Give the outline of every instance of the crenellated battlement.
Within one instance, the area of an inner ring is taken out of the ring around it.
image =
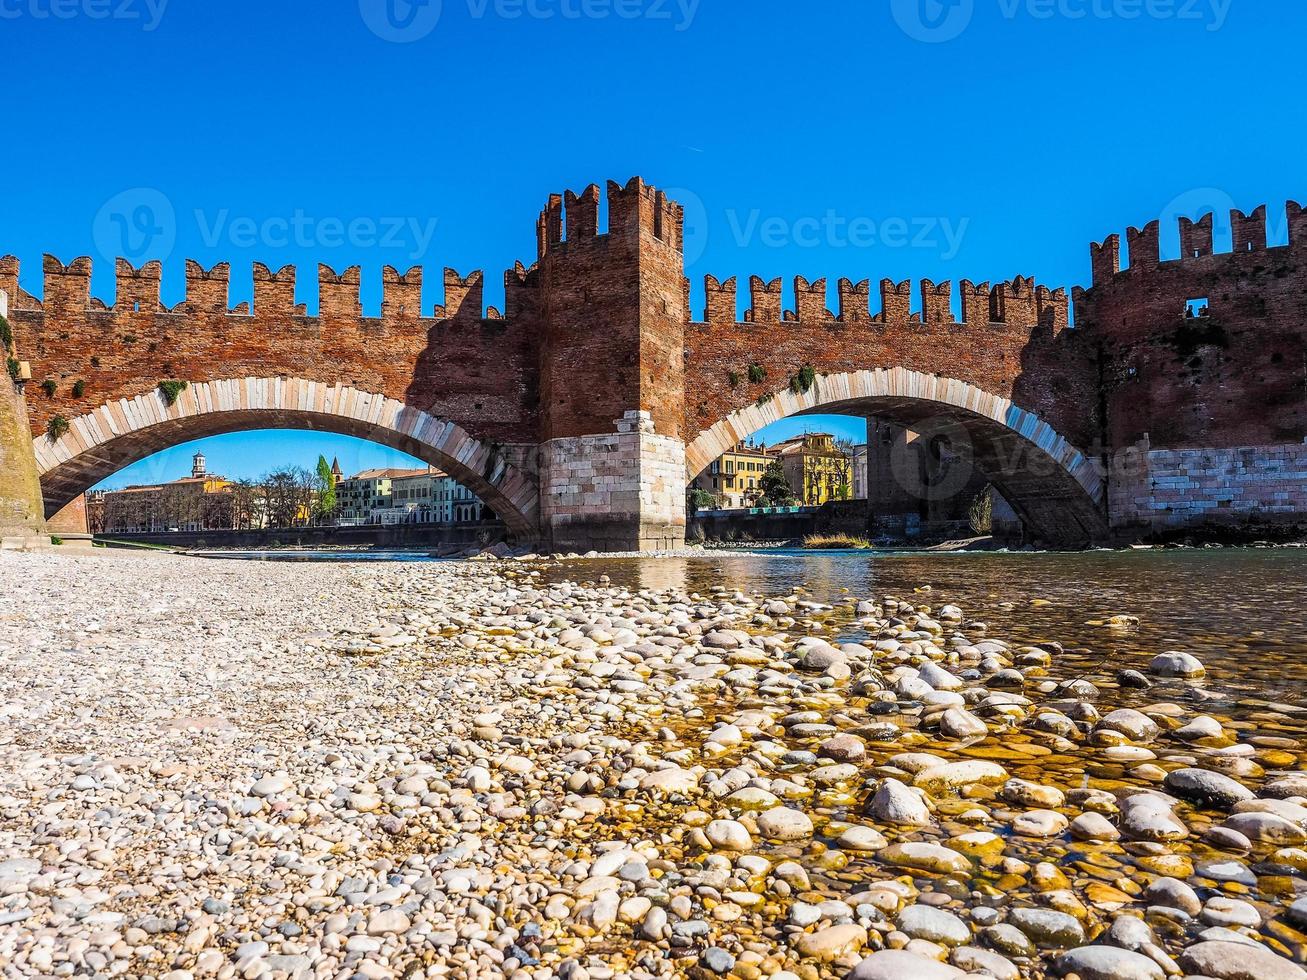
[[[878,327],[913,324],[1010,326],[1024,331],[1043,326],[1056,334],[1068,326],[1071,315],[1067,289],[1037,285],[1031,277],[1018,277],[992,286],[987,282],[976,284],[964,279],[960,284],[960,316],[953,311],[953,283],[941,282],[882,279],[879,285],[880,309],[874,313],[870,310],[870,281],[837,280],[837,313],[828,308],[828,279],[810,281],[801,275],[793,278],[793,308],[786,308],[782,277],[765,280],[757,275],[749,277],[749,306],[739,318],[737,277],[722,280],[707,274],[704,279],[705,302],[703,324],[770,323],[819,324],[834,322]],[[914,293],[920,297],[920,310],[912,310]]]
[[[115,292],[112,306],[91,295],[92,259],[82,256],[66,264],[49,254],[43,260],[43,300],[20,288],[21,264],[15,256],[0,257],[0,289],[15,299],[10,303],[15,314],[34,314],[63,319],[91,312],[138,318],[144,315],[222,314],[235,317],[296,317],[337,322],[364,319],[361,296],[363,279],[361,267],[355,264],[339,272],[325,263],[318,266],[319,311],[317,317],[308,317],[306,304],[295,301],[299,270],[292,264],[274,270],[260,261],[251,263],[253,301],[230,306],[231,263],[221,262],[208,269],[192,258],[185,261],[185,297],[169,308],[161,300],[164,273],[160,261],[149,261],[138,268],[122,257],[115,260]],[[422,314],[423,267],[415,266],[402,273],[390,266],[383,267],[380,320],[455,320],[462,322],[505,319],[496,308],[483,309],[483,274],[479,269],[465,276],[450,268],[444,268],[445,303],[434,305],[428,315]],[[504,276],[511,296],[520,300],[520,289],[535,289],[534,266],[529,271],[520,264]]]
[[[1302,206],[1292,200],[1285,203],[1284,215],[1289,237],[1286,244],[1274,246],[1268,244],[1268,209],[1265,203],[1246,213],[1234,207],[1229,213],[1230,249],[1218,251],[1214,237],[1215,215],[1210,212],[1195,220],[1185,216],[1177,218],[1179,234],[1179,258],[1164,261],[1161,256],[1161,222],[1156,219],[1140,227],[1129,227],[1126,232],[1128,266],[1122,266],[1121,235],[1111,234],[1101,242],[1090,244],[1092,288],[1105,284],[1118,275],[1142,272],[1181,263],[1214,258],[1224,258],[1254,252],[1307,249],[1307,217]]]
[[[599,240],[615,240],[634,243],[642,238],[655,240],[679,252],[683,246],[684,211],[680,204],[669,199],[663,191],[647,184],[639,176],[631,178],[625,185],[611,180],[607,182],[608,230],[600,230],[601,190],[597,184],[590,184],[578,193],[568,190],[561,194],[551,194],[537,221],[537,254],[540,259],[551,253],[563,253],[573,247],[582,247]]]
[[[1217,241],[1217,215],[1178,218],[1179,257],[1164,260],[1161,255],[1161,223],[1157,220],[1126,230],[1128,264],[1123,269],[1120,237],[1114,234],[1091,246],[1092,286],[1073,291],[1078,331],[1098,347],[1107,444],[1124,447],[1146,439],[1154,450],[1186,449],[1193,446],[1299,444],[1307,432],[1307,409],[1302,396],[1303,337],[1307,316],[1307,219],[1300,205],[1290,200],[1283,211],[1288,242],[1270,246],[1268,207],[1229,210],[1229,243]]]

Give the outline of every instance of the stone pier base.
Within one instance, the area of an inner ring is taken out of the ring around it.
[[[1146,440],[1115,469],[1108,488],[1112,526],[1122,540],[1184,532],[1215,533],[1222,529],[1255,533],[1277,529],[1307,531],[1307,444],[1301,443],[1209,449],[1151,450]]]
[[[24,400],[6,373],[0,375],[0,550],[27,550],[51,544],[44,523],[44,509]]]
[[[685,540],[685,446],[681,440],[657,434],[648,412],[629,411],[615,423],[617,432],[555,439],[542,444],[540,458],[541,512],[544,541],[560,552],[662,550],[682,547]]]

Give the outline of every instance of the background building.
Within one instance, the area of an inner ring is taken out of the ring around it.
[[[201,452],[193,456],[191,476],[167,483],[131,486],[117,490],[93,492],[87,495],[88,524],[93,532],[123,533],[230,529],[233,525],[232,481],[207,473],[207,461]]]
[[[693,481],[692,487],[711,494],[717,499],[717,506],[726,509],[749,507],[760,493],[759,487],[762,476],[768,465],[776,459],[776,454],[763,446],[750,446],[744,443],[739,443],[716,460]]]
[[[773,447],[781,461],[789,484],[800,504],[811,506],[820,505],[830,500],[851,499],[853,493],[852,478],[852,457],[847,449],[837,444],[832,433],[813,432],[785,441]]]
[[[337,524],[468,523],[482,520],[485,513],[484,505],[472,492],[435,467],[417,469],[377,469],[364,471],[337,483]]]

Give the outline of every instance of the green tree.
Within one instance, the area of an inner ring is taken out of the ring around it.
[[[786,477],[782,463],[778,460],[773,460],[767,467],[759,481],[759,486],[766,498],[770,501],[772,506],[791,506],[794,501],[794,493]]]
[[[317,515],[324,521],[330,520],[337,508],[337,498],[335,477],[324,455],[320,455],[316,468],[318,484],[317,503]]]
[[[690,492],[690,501],[691,505],[695,511],[701,510],[714,509],[717,505],[717,497],[709,491],[698,487],[693,487]]]

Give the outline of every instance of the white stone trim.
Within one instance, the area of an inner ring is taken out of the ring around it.
[[[269,411],[284,416],[311,415],[349,419],[354,430],[364,427],[416,441],[431,451],[431,463],[452,469],[450,475],[464,482],[494,508],[497,502],[507,502],[515,513],[501,513],[501,517],[516,531],[533,533],[538,529],[539,501],[534,481],[524,479],[499,454],[457,426],[397,400],[339,384],[330,388],[302,379],[246,378],[190,383],[170,408],[157,389],[133,398],[116,400],[70,421],[69,432],[55,443],[44,437],[34,440],[38,474],[42,477],[99,446],[161,424],[218,413]],[[469,463],[491,463],[489,477]]]
[[[1097,504],[1103,503],[1103,482],[1096,466],[1039,417],[1016,406],[1009,399],[994,395],[963,381],[894,367],[819,376],[808,392],[799,393],[787,388],[774,392],[769,400],[737,410],[704,431],[686,448],[687,479],[692,480],[724,452],[766,426],[791,416],[814,411],[824,406],[864,399],[886,398],[923,400],[956,407],[993,420],[1021,435],[1051,457],[1077,481]]]

